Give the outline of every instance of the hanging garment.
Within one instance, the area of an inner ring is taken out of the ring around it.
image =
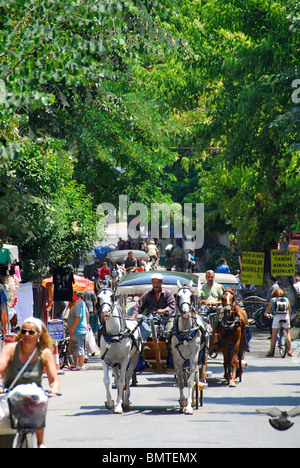
[[[72,268],[67,266],[68,267],[59,267],[55,268],[53,276],[54,292],[54,301],[67,301],[71,302],[73,297],[73,290],[74,278]]]

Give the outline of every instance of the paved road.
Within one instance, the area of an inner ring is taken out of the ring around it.
[[[102,381],[103,373],[99,355],[90,358],[85,372],[66,371],[60,378],[63,397],[50,400],[49,404],[46,433],[46,443],[49,448],[83,448],[90,447],[106,449],[143,447],[150,449],[164,448],[183,449],[209,447],[300,447],[300,417],[293,419],[294,426],[286,432],[275,431],[269,424],[268,416],[257,414],[256,408],[275,406],[285,410],[300,405],[300,344],[293,342],[295,358],[265,358],[269,346],[268,333],[260,332],[253,328],[253,337],[251,343],[251,352],[246,354],[248,365],[245,369],[242,382],[235,388],[224,386],[222,361],[221,356],[208,362],[208,370],[212,371],[212,377],[208,379],[208,386],[204,395],[204,406],[190,415],[180,414],[178,403],[179,392],[173,375],[158,375],[144,373],[138,377],[138,386],[132,389],[131,399],[132,403],[130,411],[120,415],[116,415],[106,410],[104,405],[105,397],[104,386]]]

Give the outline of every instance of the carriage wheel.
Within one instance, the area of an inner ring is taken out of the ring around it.
[[[194,377],[194,382],[192,396],[193,406],[197,409],[199,409],[199,368],[196,369]]]
[[[200,382],[199,387],[201,383],[203,386],[200,391],[200,405],[202,408],[203,404],[203,391],[206,380],[206,373],[207,363],[205,355],[204,358],[203,362],[199,368],[199,380]]]
[[[158,344],[158,339],[155,326],[154,324],[154,320],[152,319],[150,319],[150,323],[152,336],[153,347],[156,361],[156,372],[159,374],[163,373],[162,372],[161,359],[160,350]]]

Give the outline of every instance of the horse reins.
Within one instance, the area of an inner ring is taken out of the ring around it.
[[[234,295],[230,290],[226,289],[225,290],[223,294],[224,296],[225,292],[227,294],[231,294],[233,297],[233,303],[231,304],[227,303],[224,307],[222,304],[223,312],[223,318],[220,319],[220,323],[221,323],[223,327],[229,331],[234,329],[243,324],[242,320],[238,314],[235,320],[229,321],[230,320],[226,321],[226,317],[224,317],[224,311],[226,307],[231,306],[230,312],[233,312],[234,310],[235,299]]]

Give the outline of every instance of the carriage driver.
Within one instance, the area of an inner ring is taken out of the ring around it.
[[[160,273],[156,273],[151,276],[152,284],[152,289],[144,293],[140,298],[133,309],[132,316],[135,317],[141,314],[145,311],[147,316],[153,314],[163,315],[162,314],[170,315],[174,314],[176,307],[176,302],[173,293],[169,290],[162,287],[163,281],[163,277]],[[144,322],[140,328],[141,330],[142,340],[146,340],[150,336],[151,332],[150,326]]]

